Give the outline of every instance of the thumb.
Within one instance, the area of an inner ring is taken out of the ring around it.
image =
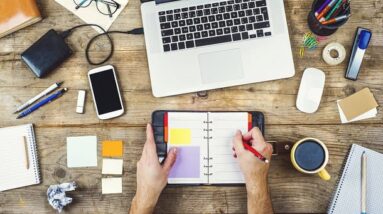
[[[176,160],[177,154],[177,150],[174,146],[168,153],[167,157],[164,163],[163,168],[167,173],[169,173],[174,164]]]

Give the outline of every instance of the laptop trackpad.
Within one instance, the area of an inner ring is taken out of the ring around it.
[[[202,77],[202,81],[204,84],[209,83],[223,82],[228,81],[240,79],[244,78],[244,74],[242,66],[241,52],[240,49],[229,50],[221,51],[206,53],[199,55],[199,63]]]

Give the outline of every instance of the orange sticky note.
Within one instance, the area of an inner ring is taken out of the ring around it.
[[[105,157],[122,157],[123,155],[123,142],[121,141],[103,141],[102,146],[102,156]]]

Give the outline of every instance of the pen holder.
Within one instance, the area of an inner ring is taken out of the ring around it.
[[[326,0],[314,0],[311,10],[308,15],[308,24],[311,31],[315,34],[319,36],[327,36],[331,35],[337,31],[339,27],[340,27],[348,21],[348,18],[346,19],[333,24],[326,25],[322,24],[321,23],[316,17],[315,15],[315,11],[319,9]],[[340,13],[341,15],[350,14],[350,8],[349,6],[346,10]]]

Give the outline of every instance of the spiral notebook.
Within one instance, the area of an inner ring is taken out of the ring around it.
[[[355,144],[353,144],[349,153],[343,172],[331,203],[328,210],[328,214],[361,213],[361,160],[362,154],[365,150],[367,157],[367,213],[372,214],[382,213],[383,207],[382,199],[383,193],[383,154],[374,151]]]
[[[0,128],[0,191],[3,191],[36,184],[40,184],[40,177],[37,153],[36,148],[36,144],[33,126],[32,124],[4,128]]]
[[[164,140],[167,145],[167,151],[173,147],[177,147],[177,159],[169,174],[168,183],[171,184],[241,184],[245,182],[236,159],[233,157],[232,148],[232,140],[237,130],[241,130],[244,134],[253,127],[253,113],[249,112],[164,112]],[[155,134],[156,138],[160,137],[157,132],[160,127],[156,126],[157,121],[154,121]],[[262,116],[262,125],[263,123],[263,114]]]

